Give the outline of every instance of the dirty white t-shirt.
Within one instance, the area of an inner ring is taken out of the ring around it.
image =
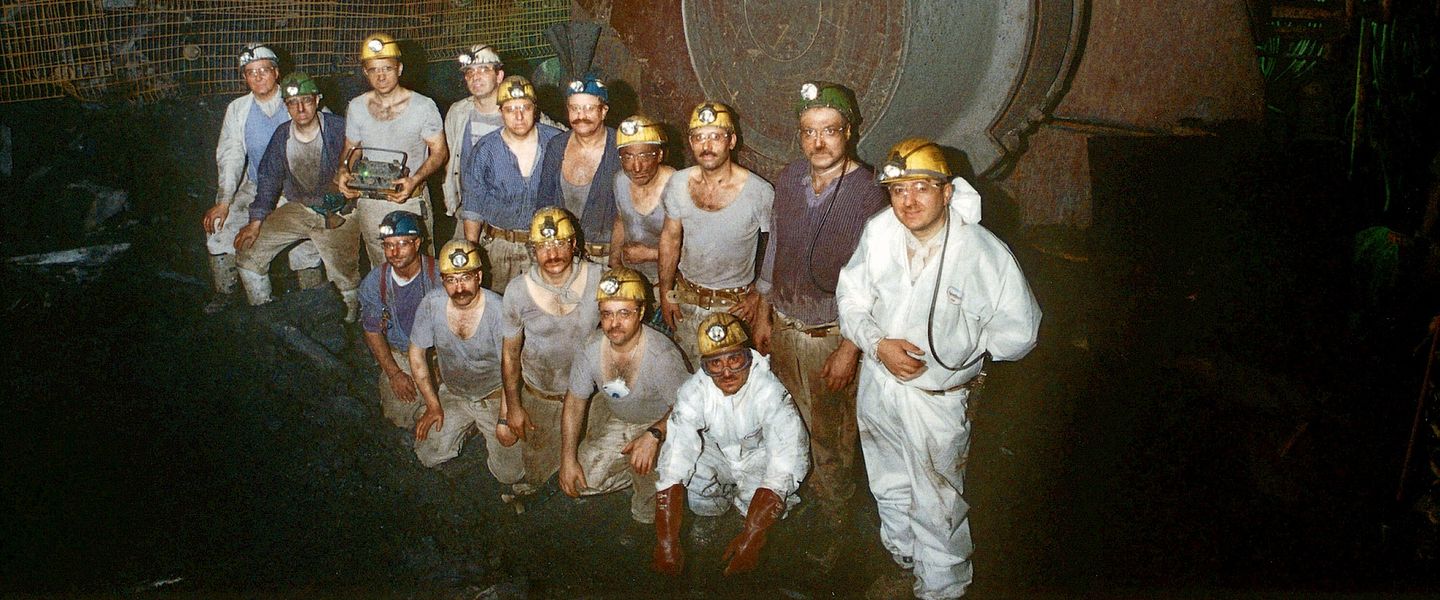
[[[603,332],[596,330],[577,351],[571,366],[569,393],[579,398],[588,398],[596,389],[601,390],[613,414],[622,421],[633,423],[652,423],[658,421],[675,401],[677,389],[690,377],[683,357],[676,345],[669,338],[647,326],[641,325],[642,353],[633,380],[623,381],[623,387],[618,387],[606,379],[601,363],[605,345],[609,343]]]
[[[589,261],[577,261],[576,267],[586,270],[579,276],[587,278],[578,303],[568,314],[555,315],[542,310],[531,296],[527,272],[517,276],[507,285],[503,299],[504,311],[503,338],[513,338],[525,332],[521,356],[521,373],[525,382],[547,395],[560,395],[569,389],[571,363],[577,346],[599,325],[598,304],[594,299],[603,268]]]
[[[447,316],[449,296],[442,287],[429,291],[417,308],[410,334],[410,344],[423,348],[435,348],[443,381],[451,392],[466,396],[481,396],[489,394],[501,386],[501,371],[500,360],[502,336],[502,297],[483,287],[479,291],[485,302],[480,320],[475,332],[469,338],[461,339],[449,328]]]
[[[367,107],[368,93],[356,97],[348,104],[345,116],[346,126],[345,136],[347,140],[359,142],[360,146],[403,152],[407,153],[406,164],[411,174],[415,174],[428,157],[429,149],[424,140],[435,138],[443,133],[443,125],[438,108],[432,99],[413,91],[405,111],[395,118],[387,121],[378,121],[372,116]],[[399,159],[400,155],[387,152],[366,153],[368,159],[388,161]]]
[[[731,288],[747,286],[755,280],[755,266],[759,233],[768,232],[774,196],[773,185],[751,172],[738,195],[729,205],[717,212],[699,209],[690,197],[688,184],[691,173],[699,167],[691,167],[675,173],[668,181],[662,195],[666,216],[681,222],[684,227],[679,272],[692,282],[710,288]]]

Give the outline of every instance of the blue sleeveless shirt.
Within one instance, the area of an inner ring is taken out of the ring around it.
[[[245,123],[245,143],[247,159],[247,176],[250,182],[256,182],[258,178],[257,170],[261,159],[275,130],[281,125],[288,122],[290,118],[282,103],[273,116],[267,116],[262,108],[258,99],[253,102]]]

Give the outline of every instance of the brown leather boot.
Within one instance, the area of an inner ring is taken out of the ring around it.
[[[758,564],[760,551],[765,546],[767,530],[778,520],[785,510],[785,503],[779,495],[767,488],[758,488],[754,494],[750,503],[743,530],[728,546],[721,559],[730,561],[724,572],[725,576],[752,571]]]
[[[676,484],[658,493],[655,498],[656,514],[655,520],[656,540],[653,556],[652,567],[655,571],[672,576],[679,576],[684,566],[684,551],[679,539],[682,520],[685,508],[685,499],[686,491],[683,485]]]

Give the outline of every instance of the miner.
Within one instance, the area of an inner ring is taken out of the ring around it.
[[[535,493],[559,468],[561,460],[561,415],[566,392],[569,388],[576,344],[586,339],[599,323],[598,307],[594,299],[601,275],[602,267],[581,259],[576,249],[578,225],[572,215],[558,207],[544,207],[534,213],[528,235],[533,256],[531,267],[511,280],[503,296],[504,320],[502,355],[502,373],[505,403],[496,430],[499,441],[507,446],[523,440],[524,478],[512,487],[517,498]]]
[[[768,530],[799,500],[795,493],[809,468],[807,432],[787,390],[769,368],[770,360],[754,350],[740,317],[722,311],[705,317],[694,332],[701,368],[681,386],[667,425],[668,438],[659,458],[655,521],[657,540],[653,555],[653,569],[674,576],[683,570],[684,556],[679,537],[685,505],[701,517],[717,517],[733,506],[745,516],[743,531],[728,544],[722,556],[726,576],[751,571],[758,565],[760,552],[766,542]]]
[[[422,251],[423,232],[417,214],[397,209],[386,215],[377,229],[379,244],[385,253],[385,261],[380,267],[371,269],[360,285],[361,321],[365,343],[379,367],[379,392],[384,416],[398,427],[412,430],[425,405],[417,402],[417,388],[411,373],[407,355],[410,344],[410,333],[417,309],[426,294],[441,287],[441,277],[432,258]]]
[[[353,323],[359,315],[358,287],[360,282],[358,266],[360,230],[356,219],[348,218],[344,198],[331,190],[337,163],[344,144],[344,118],[320,110],[323,96],[313,79],[302,73],[291,73],[280,84],[280,93],[291,119],[288,125],[276,129],[259,164],[257,194],[249,210],[249,223],[236,236],[240,277],[251,305],[263,304],[271,300],[270,263],[277,254],[290,246],[307,240],[313,242],[325,266],[325,271],[340,293],[346,309],[344,320]],[[289,202],[279,204],[282,194]]]
[[[689,122],[689,145],[697,165],[677,172],[668,182],[662,196],[666,215],[661,235],[659,269],[660,304],[665,323],[679,333],[677,340],[691,362],[698,358],[693,336],[688,335],[707,315],[728,310],[748,323],[756,316],[760,297],[754,286],[757,253],[762,233],[768,230],[774,190],[767,181],[731,160],[738,141],[732,110],[723,104],[707,101],[695,106]]]
[[[290,119],[278,92],[279,60],[274,51],[264,45],[250,44],[241,52],[238,59],[240,72],[250,92],[228,103],[216,151],[218,177],[216,202],[204,215],[202,225],[206,233],[210,269],[216,294],[204,307],[205,313],[217,313],[232,303],[238,278],[235,239],[240,230],[249,223],[249,208],[255,197],[259,163],[275,130]],[[289,253],[289,266],[297,272],[301,287],[309,289],[323,285],[325,281],[320,269],[321,261],[313,244],[306,242]]]
[[[1041,312],[1016,261],[1007,246],[980,224],[980,197],[963,178],[954,178],[939,145],[914,137],[894,145],[880,171],[879,182],[887,187],[891,208],[867,222],[855,252],[840,274],[836,294],[842,331],[863,353],[858,392],[857,418],[866,469],[881,521],[881,541],[897,564],[913,573],[913,594],[922,599],[955,598],[964,594],[973,576],[968,508],[962,496],[971,431],[966,408],[983,377],[984,360],[1018,360],[1036,344]]]
[[[627,266],[640,272],[652,283],[657,282],[660,235],[664,225],[665,213],[661,203],[661,194],[676,169],[664,164],[666,136],[661,125],[642,115],[634,115],[621,122],[616,135],[616,151],[622,171],[614,180],[615,217],[611,237],[612,250],[608,262],[611,267]]]
[[[809,429],[814,470],[807,482],[807,497],[818,507],[824,532],[812,555],[827,565],[833,560],[837,543],[850,537],[842,531],[849,520],[849,504],[854,494],[858,443],[855,415],[855,385],[860,349],[840,335],[834,292],[839,272],[854,251],[865,222],[887,205],[884,190],[875,184],[873,172],[854,157],[851,140],[856,113],[852,95],[840,85],[824,82],[807,82],[798,87],[795,106],[799,143],[804,157],[791,163],[778,174],[765,259],[757,285],[763,299],[756,321],[755,338],[758,350],[771,355],[775,373],[792,395]]]
[[[631,487],[631,516],[637,523],[652,524],[655,516],[654,498],[656,491],[655,462],[666,437],[666,418],[679,386],[690,376],[682,356],[669,337],[644,325],[650,285],[639,272],[622,266],[608,271],[601,277],[596,293],[601,329],[591,333],[580,346],[572,362],[562,416],[563,439],[559,485],[571,497],[606,493]]]
[[[503,122],[494,92],[504,77],[504,67],[496,50],[488,44],[476,44],[459,53],[457,59],[469,96],[453,103],[445,113],[444,128],[449,151],[449,161],[443,189],[447,215],[455,216],[462,202],[462,158],[466,150],[474,146],[481,137],[500,128]],[[456,239],[463,238],[463,225],[457,216]]]
[[[425,180],[444,165],[448,151],[441,118],[434,100],[400,85],[404,67],[399,44],[388,34],[376,33],[367,36],[362,45],[360,59],[364,74],[371,89],[350,102],[346,111],[345,146],[337,177],[338,188],[346,197],[357,200],[356,213],[362,232],[373,231],[384,217],[397,209],[416,214],[427,235],[433,230],[433,216]],[[373,198],[350,186],[355,175],[351,168],[351,150],[360,147],[377,149],[373,151],[362,151],[356,159],[395,160],[403,153],[407,174],[390,182],[393,188],[377,193],[381,198]],[[378,240],[366,235],[365,249],[372,267],[377,267],[388,259]]]
[[[503,127],[480,138],[462,160],[462,215],[465,238],[484,247],[493,270],[491,288],[503,294],[510,280],[530,272],[530,219],[538,208],[554,205],[559,199],[540,196],[538,170],[544,159],[549,141],[560,133],[560,129],[536,122],[538,112],[534,88],[527,79],[517,76],[504,78],[496,92],[496,101],[502,113]]]
[[[503,447],[495,436],[502,399],[501,389],[502,299],[498,294],[479,286],[483,275],[480,248],[466,240],[453,240],[445,244],[437,258],[443,288],[429,291],[417,308],[410,332],[409,366],[425,406],[415,424],[415,452],[421,463],[432,468],[458,456],[471,430],[478,430],[485,440],[488,467],[497,480],[506,485],[518,482],[523,474],[520,446]],[[440,371],[430,369],[432,349]]]
[[[588,73],[565,84],[566,108],[570,130],[550,139],[541,170],[540,195],[545,198],[559,199],[564,207],[579,219],[586,256],[602,265],[607,264],[610,251],[610,238],[615,215],[614,180],[621,163],[613,150],[616,146],[616,131],[604,124],[608,113],[608,90],[603,80],[595,73]]]

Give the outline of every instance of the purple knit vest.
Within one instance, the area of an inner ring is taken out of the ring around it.
[[[813,326],[834,321],[839,316],[833,295],[839,272],[853,254],[866,220],[889,205],[883,188],[875,184],[873,172],[864,166],[845,174],[837,193],[834,189],[824,190],[822,203],[811,209],[807,201],[811,194],[808,182],[809,162],[802,159],[787,166],[777,178],[773,210],[776,224],[769,237],[776,250],[770,301],[780,312]]]

